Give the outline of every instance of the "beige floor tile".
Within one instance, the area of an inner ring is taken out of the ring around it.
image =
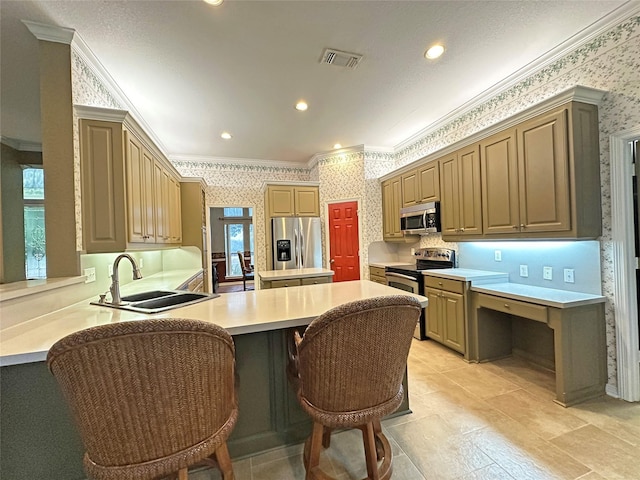
[[[569,409],[573,415],[579,417],[605,431],[633,445],[640,447],[640,403],[631,403],[609,397],[604,396],[597,399],[570,407]]]
[[[299,480],[305,478],[305,471],[302,453],[267,462],[261,462],[257,464],[252,464],[252,480]],[[325,452],[322,452],[320,459],[320,468],[329,475],[336,476],[331,462]]]
[[[492,461],[513,477],[519,480],[572,480],[589,472],[589,468],[553,444],[541,438],[525,426],[510,418],[504,417],[483,429],[472,432],[464,436],[484,452]]]
[[[555,373],[547,369],[535,365],[519,357],[510,357],[490,362],[481,363],[478,366],[518,385],[524,389],[541,397],[545,397],[550,399],[554,399],[556,395],[555,390]]]
[[[431,480],[453,479],[487,466],[492,463],[490,458],[485,455],[478,447],[454,430],[439,416],[435,415],[415,421],[389,427],[389,433],[397,442],[422,475]]]
[[[235,480],[251,480],[251,462],[249,458],[241,460],[234,460],[232,461]],[[212,468],[201,469],[194,472],[189,472],[189,480],[221,480],[222,478],[219,469],[211,467]]]
[[[605,477],[604,477],[599,474],[595,472],[591,472],[575,480],[606,480]]]
[[[592,425],[588,425],[553,439],[550,442],[555,445],[586,465],[591,469],[610,480],[640,480],[640,449]]]
[[[417,370],[414,370],[412,366],[409,366],[408,373],[408,389],[410,394],[420,395],[424,395],[439,391],[446,390],[452,388],[458,388],[459,386],[454,382],[441,373],[434,373]]]
[[[476,364],[472,364],[466,368],[462,368],[446,372],[446,377],[480,398],[488,398],[520,389],[521,387],[514,383],[487,370]]]
[[[516,480],[511,476],[500,467],[494,463],[489,466],[482,468],[470,473],[457,478],[456,480]]]
[[[558,436],[586,425],[584,420],[576,416],[572,415],[570,411],[546,398],[539,398],[523,390],[519,390],[494,397],[488,400],[492,406],[543,438],[548,439]]]
[[[419,360],[424,361],[431,368],[435,371],[442,372],[463,367],[468,365],[464,360],[462,355],[451,350],[430,340],[422,341],[414,340],[411,347],[410,357],[419,357]]]
[[[267,463],[293,456],[298,456],[302,455],[304,444],[302,443],[274,449],[251,457],[251,463],[253,467],[258,466],[263,463]]]

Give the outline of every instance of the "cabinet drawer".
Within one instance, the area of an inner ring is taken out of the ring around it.
[[[274,280],[270,282],[270,288],[279,288],[296,286],[300,286],[302,284],[301,283],[300,279],[290,279],[286,280]]]
[[[447,279],[425,275],[425,286],[428,287],[445,290],[451,292],[463,294],[465,289],[464,282],[462,281]]]
[[[374,266],[370,266],[369,268],[370,276],[385,277],[385,268],[378,267]]]
[[[332,276],[322,276],[320,277],[316,277],[302,278],[301,281],[301,285],[311,285],[318,284],[331,283],[332,278],[330,277]]]
[[[545,323],[548,321],[548,311],[547,307],[535,304],[479,293],[476,298],[476,307],[483,307],[502,312]]]

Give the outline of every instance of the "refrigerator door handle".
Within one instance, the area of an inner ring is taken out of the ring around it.
[[[298,236],[298,232],[295,228],[294,231],[294,252],[295,264],[298,269],[299,267],[299,262],[298,258],[300,257],[298,255],[299,253]]]
[[[304,250],[305,252],[304,245],[304,234],[302,230],[300,232],[300,263],[298,267],[299,268],[304,268],[305,264],[304,259]]]

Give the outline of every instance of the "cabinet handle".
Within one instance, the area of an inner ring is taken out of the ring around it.
[[[517,229],[520,228],[516,225],[513,225],[512,227],[513,229]]]
[[[520,229],[523,229],[527,227],[523,224],[520,224]]]
[[[439,286],[443,285],[442,282],[438,282],[438,285],[441,285]]]
[[[460,230],[460,232],[464,232],[465,230],[463,226]]]
[[[509,304],[505,303],[504,306],[505,308],[509,309],[510,308]]]

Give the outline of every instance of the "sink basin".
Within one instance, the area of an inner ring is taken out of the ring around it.
[[[199,293],[180,291],[162,291],[156,290],[122,297],[122,303],[118,305],[109,303],[91,302],[92,305],[96,305],[144,313],[156,313],[190,305],[218,297],[218,294],[213,294]]]
[[[138,294],[134,294],[126,296],[122,296],[121,299],[124,302],[136,302],[164,297],[170,295],[174,295],[178,292],[170,291],[165,291],[155,290],[153,291],[143,292]]]

